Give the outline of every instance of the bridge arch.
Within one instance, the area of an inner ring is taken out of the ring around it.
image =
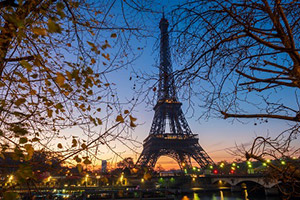
[[[180,169],[182,170],[188,166],[191,167],[196,167],[199,169],[202,167],[197,163],[195,159],[191,157],[188,161],[187,163],[182,162],[180,158],[179,159],[175,153],[175,155],[170,153],[168,154],[162,154],[157,157],[154,168],[161,167],[164,169],[168,170],[173,169]]]
[[[245,179],[244,180],[240,180],[240,181],[235,183],[235,185],[242,185],[243,183],[247,185],[248,182],[248,186],[250,183],[251,185],[254,184],[264,187],[264,185],[261,181]]]
[[[176,159],[170,156],[166,155],[163,155],[159,156],[156,163],[155,164],[155,168],[154,166],[155,170],[157,168],[162,168],[164,170],[176,169],[180,169],[180,167]]]
[[[216,179],[212,181],[213,186],[214,185],[215,185],[219,184],[217,185],[228,186],[232,186],[232,183],[229,181],[231,180],[229,180],[225,178],[226,179],[222,178],[218,178],[220,179]]]
[[[258,184],[266,188],[271,188],[278,184],[277,182],[272,181],[268,181],[263,177],[258,177],[248,176],[250,177],[244,176],[245,177],[241,176],[240,177],[236,176],[223,176],[225,177],[219,176],[219,177],[217,176],[211,179],[212,183],[215,183],[220,180],[228,183],[232,186],[236,186],[239,185],[244,182],[244,183],[248,182],[249,183],[253,182],[252,183]]]
[[[259,182],[258,181],[248,180],[244,180],[239,182],[234,186],[239,186],[243,189],[252,190],[261,190],[265,188],[265,186]]]

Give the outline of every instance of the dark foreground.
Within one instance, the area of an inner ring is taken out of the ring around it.
[[[217,190],[204,190],[200,188],[192,188],[187,190],[175,189],[160,189],[142,190],[138,190],[131,188],[122,188],[124,189],[106,190],[88,190],[80,189],[82,190],[62,189],[55,189],[50,192],[48,191],[43,191],[28,193],[24,191],[19,191],[22,199],[25,200],[33,199],[38,200],[97,200],[101,199],[130,200],[134,199],[145,200],[211,200],[278,200],[282,198],[278,195],[274,196],[267,196],[263,193],[258,191],[253,192],[244,190],[237,192],[231,192],[229,188],[221,188]]]

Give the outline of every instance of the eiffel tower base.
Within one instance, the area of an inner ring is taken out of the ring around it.
[[[157,161],[161,156],[167,156],[173,158],[178,164],[183,171],[183,168],[188,169],[192,168],[191,159],[192,158],[197,162],[202,169],[208,165],[212,165],[215,163],[211,159],[198,143],[198,138],[194,135],[187,135],[165,134],[158,135],[150,135],[145,139],[143,147],[144,147],[142,152],[136,164],[138,166],[152,168],[154,168]]]

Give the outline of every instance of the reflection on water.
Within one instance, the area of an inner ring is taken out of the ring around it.
[[[250,200],[248,198],[248,194],[247,190],[244,190],[244,192],[245,200]]]
[[[220,194],[220,196],[221,200],[224,200],[223,191],[221,189]]]
[[[197,193],[194,193],[193,200],[200,200],[200,199]]]
[[[208,192],[198,193],[194,192],[193,194],[189,195],[185,195],[178,198],[174,198],[177,200],[278,200],[281,198],[274,196],[276,197],[266,197],[263,195],[260,197],[248,197],[248,192],[249,191],[245,190],[239,193],[232,193],[229,191],[223,191],[221,190],[217,192]]]
[[[182,200],[190,200],[187,196],[183,196]]]

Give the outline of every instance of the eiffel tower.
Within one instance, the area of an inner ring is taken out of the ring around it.
[[[168,28],[169,24],[167,19],[163,17],[160,22],[159,27],[161,32],[160,41],[160,61],[159,74],[158,97],[158,101],[154,108],[155,113],[150,132],[148,137],[144,141],[143,146],[143,150],[136,164],[138,166],[154,168],[157,161],[160,156],[167,156],[172,158],[177,161],[181,169],[186,168],[192,168],[191,159],[192,157],[199,165],[202,169],[208,165],[214,165],[214,162],[198,143],[198,139],[196,134],[193,134],[186,120],[181,108],[182,103],[178,101],[176,94],[174,78],[172,74],[172,69],[169,42]],[[168,133],[167,126],[170,129]]]

